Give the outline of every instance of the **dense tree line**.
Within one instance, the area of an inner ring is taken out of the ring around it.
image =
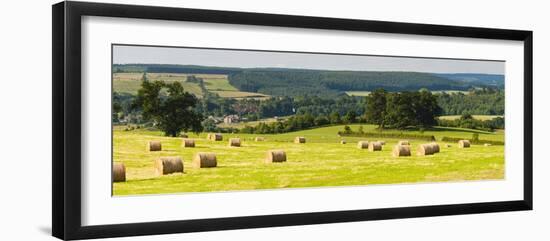
[[[267,134],[273,134],[289,132],[331,125],[346,124],[357,123],[361,121],[354,111],[348,111],[345,115],[341,116],[338,112],[334,112],[327,116],[322,114],[318,115],[314,115],[310,113],[300,114],[295,115],[285,120],[266,123],[262,122],[255,126],[247,126],[237,131],[242,133]]]
[[[328,116],[335,111],[340,115],[344,115],[350,111],[356,113],[357,117],[364,113],[365,97],[354,97],[343,95],[333,98],[323,98],[319,96],[283,97],[274,97],[266,100],[248,99],[238,99],[221,98],[211,95],[201,100],[198,110],[208,116],[222,116],[232,114],[237,114],[252,121],[264,118],[279,117],[297,114],[315,113],[316,116]]]
[[[505,94],[503,90],[486,88],[482,89],[472,90],[467,94],[459,92],[450,94],[445,92],[438,95],[438,103],[443,109],[442,115],[461,115],[465,114],[486,115],[504,115],[505,98]]]

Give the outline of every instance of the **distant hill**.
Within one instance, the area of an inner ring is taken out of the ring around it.
[[[424,88],[432,91],[447,90],[463,91],[476,87],[484,87],[488,86],[502,88],[504,84],[504,76],[500,75],[474,74],[440,74],[416,72],[370,71],[337,71],[306,69],[274,68],[238,68],[183,65],[147,64],[118,64],[113,66],[113,73],[133,72],[164,73],[211,74],[223,74],[228,76],[229,83],[241,91],[254,92],[277,96],[324,95],[334,96],[343,94],[347,91],[371,91],[379,88],[383,88],[389,91],[414,91]]]
[[[504,88],[504,75],[488,74],[481,74],[459,73],[454,74],[434,74],[434,75],[448,79],[462,82],[477,86],[484,87],[484,86],[489,87],[496,87],[501,89]]]
[[[309,94],[318,95],[329,95],[338,94],[348,91],[371,91],[379,88],[383,88],[389,91],[397,91],[418,90],[422,88],[426,88],[430,90],[467,90],[472,87],[470,84],[432,75],[428,73],[408,72],[385,72],[363,71],[335,71],[313,70],[288,70],[282,71],[279,69],[248,69],[246,70],[229,75],[229,80],[231,84],[239,89],[246,91],[263,93],[270,95],[289,95],[291,96]]]

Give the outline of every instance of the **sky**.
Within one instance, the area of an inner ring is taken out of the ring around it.
[[[361,55],[323,54],[278,52],[243,50],[203,49],[197,48],[137,46],[115,45],[113,49],[113,64],[172,64],[246,68],[267,67],[330,70],[376,71],[405,71],[439,73],[471,73],[494,74],[504,74],[505,62],[501,61],[444,59],[428,58],[379,56]]]

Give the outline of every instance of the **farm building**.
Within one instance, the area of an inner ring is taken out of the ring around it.
[[[225,124],[238,123],[240,119],[238,115],[228,115],[224,117],[223,121]]]

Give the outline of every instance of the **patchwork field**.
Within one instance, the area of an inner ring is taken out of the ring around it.
[[[113,91],[121,93],[137,94],[137,92],[141,87],[141,81],[144,73],[113,73]],[[151,81],[161,81],[170,82],[179,81],[183,86],[186,91],[196,95],[196,96],[200,97],[204,96],[200,87],[197,83],[192,83],[186,82],[187,78],[187,74],[167,73],[148,73],[147,78]]]
[[[343,130],[343,126],[333,126],[303,131],[273,135],[237,134],[223,134],[223,141],[207,141],[205,132],[199,135],[192,134],[188,137],[196,140],[196,148],[181,148],[182,138],[164,137],[161,132],[138,129],[131,131],[125,131],[116,127],[113,134],[113,161],[126,164],[127,182],[114,183],[114,195],[154,194],[167,193],[219,191],[334,186],[451,181],[503,179],[504,175],[504,146],[492,146],[474,145],[470,148],[459,149],[454,142],[450,148],[445,147],[443,142],[439,142],[441,146],[441,152],[431,156],[415,156],[416,147],[425,141],[411,140],[413,155],[409,157],[391,157],[391,149],[399,139],[383,139],[387,142],[382,151],[374,152],[357,148],[356,143],[360,140],[379,140],[375,138],[346,137],[347,144],[340,144],[341,137],[336,136],[338,131]],[[493,133],[457,128],[436,128],[422,134],[435,135],[438,140],[443,136],[469,138],[476,132],[482,140],[504,140],[503,132]],[[184,173],[155,176],[153,161],[160,156],[180,156],[184,161]],[[195,152],[213,152],[217,154],[218,167],[212,168],[195,169],[191,167],[191,160]],[[287,162],[264,164],[266,152],[272,149],[284,149],[287,155]],[[162,140],[163,151],[158,152],[149,152],[144,149],[148,140]],[[239,137],[242,141],[242,147],[228,147],[227,140],[231,137]],[[305,144],[296,144],[292,142],[295,136],[304,136],[307,140]],[[252,141],[257,136],[264,136],[267,141],[259,142]],[[365,131],[375,130],[373,125],[363,125]],[[351,125],[356,131],[359,125]]]
[[[205,88],[208,92],[215,93],[224,98],[269,98],[268,95],[257,93],[240,91],[229,83],[227,75],[211,74],[193,74],[171,73],[147,73],[147,78],[151,81],[159,81],[172,82],[177,81],[181,83],[186,91],[196,95],[198,97],[202,97],[204,94],[198,83],[187,82],[187,77],[191,75],[203,79]],[[137,91],[140,90],[143,73],[135,72],[137,73],[113,73],[113,91],[121,93],[137,94]]]

